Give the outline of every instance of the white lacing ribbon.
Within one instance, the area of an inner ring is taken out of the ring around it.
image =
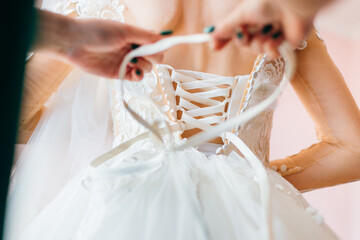
[[[234,144],[241,152],[248,161],[253,169],[258,178],[258,183],[259,183],[261,203],[264,209],[263,213],[263,217],[265,221],[264,235],[264,239],[268,239],[268,240],[272,239],[271,208],[270,187],[268,177],[266,170],[261,162],[255,154],[251,150],[239,137],[234,134],[230,132],[226,132],[225,138]]]
[[[279,48],[279,50],[284,59],[285,63],[285,72],[281,81],[279,85],[272,94],[262,101],[254,106],[250,108],[238,115],[229,119],[225,122],[211,128],[211,131],[202,132],[193,136],[181,145],[176,147],[175,150],[180,150],[185,149],[189,147],[197,146],[214,138],[225,132],[245,123],[255,117],[262,112],[272,105],[276,100],[279,95],[280,95],[295,72],[296,60],[294,52],[288,43],[283,43]]]
[[[255,171],[258,177],[261,197],[261,202],[264,209],[264,219],[265,223],[264,234],[264,239],[272,239],[270,201],[270,188],[266,171],[260,160],[256,156],[241,139],[231,132],[226,132],[238,126],[245,123],[262,112],[274,103],[285,87],[294,74],[296,62],[295,56],[291,47],[284,42],[279,49],[285,61],[285,73],[281,82],[275,91],[268,97],[256,105],[248,109],[237,116],[231,118],[226,121],[215,126],[209,125],[209,122],[216,122],[216,118],[203,122],[198,120],[194,121],[194,111],[192,113],[193,115],[186,114],[186,110],[182,113],[189,118],[183,120],[194,127],[206,130],[190,138],[180,145],[172,148],[173,151],[179,151],[191,147],[197,146],[225,133],[225,138],[234,144],[246,158]],[[124,79],[127,65],[132,58],[155,54],[165,50],[175,45],[185,43],[200,43],[209,41],[211,37],[207,34],[198,34],[196,35],[180,36],[163,39],[153,44],[142,46],[126,55],[120,67],[120,79]],[[129,105],[123,100],[124,106],[136,120],[150,131],[124,143],[94,160],[91,165],[95,167],[108,160],[126,149],[137,141],[151,135],[150,132],[162,143],[162,135],[164,130],[148,123],[129,107]],[[210,98],[211,94],[206,93],[194,95],[186,92],[183,85],[177,94],[181,94],[183,99],[181,106],[187,106],[190,111],[194,110],[198,110],[197,115],[200,112],[195,105],[186,100],[186,98],[192,101],[202,101],[214,108],[213,113],[216,106],[222,104]],[[133,173],[133,171],[128,170],[119,172],[119,175]],[[185,87],[188,91],[191,87],[197,87],[196,83],[189,86]],[[165,132],[171,132],[175,130],[167,127]],[[121,94],[123,91],[123,82],[120,81]],[[155,168],[151,165],[148,170]]]
[[[225,109],[229,99],[230,93],[237,79],[233,77],[225,77],[208,74],[200,74],[190,71],[173,71],[171,77],[172,81],[177,83],[175,94],[180,98],[177,106],[177,110],[183,112],[179,121],[184,123],[185,127],[183,130],[188,130],[196,128],[206,131],[210,130],[213,124],[217,124],[224,121],[226,118],[226,114]],[[192,93],[188,91],[201,88],[202,92]],[[225,100],[215,100],[214,97],[223,97]],[[200,107],[194,104],[195,103],[205,105],[205,107]]]

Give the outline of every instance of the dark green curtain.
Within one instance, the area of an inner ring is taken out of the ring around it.
[[[1,25],[0,34],[0,77],[1,81],[0,90],[0,182],[1,189],[0,194],[0,216],[1,232],[0,236],[3,240],[3,227],[6,201],[9,179],[14,153],[14,145],[16,141],[16,135],[18,120],[24,72],[24,68],[26,55],[34,35],[34,23],[35,13],[33,0],[7,0],[0,3],[1,8],[0,21]]]

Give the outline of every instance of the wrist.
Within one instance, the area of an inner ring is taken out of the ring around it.
[[[38,10],[37,19],[36,24],[37,32],[33,46],[33,50],[50,52],[62,56],[66,56],[74,44],[73,40],[77,32],[77,22],[73,19],[62,15],[40,10]]]

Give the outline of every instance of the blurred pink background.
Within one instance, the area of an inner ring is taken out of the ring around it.
[[[358,105],[360,105],[360,73],[359,75],[360,63],[359,59],[360,53],[360,16],[358,12],[360,9],[360,1],[356,0],[339,0],[339,1],[321,12],[319,16],[316,20],[316,27],[319,31],[320,35],[325,41],[328,51],[342,73]],[[271,142],[271,159],[275,159],[296,153],[302,149],[307,147],[317,141],[313,124],[290,85],[283,94],[279,102],[279,106],[275,114],[274,125]],[[360,182],[356,182],[329,188],[313,191],[305,194],[306,199],[324,216],[327,223],[342,239],[351,240],[360,240]]]

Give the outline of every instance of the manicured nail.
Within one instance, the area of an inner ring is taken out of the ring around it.
[[[133,58],[132,60],[131,58],[131,63],[132,63],[136,64],[138,61],[138,59],[137,58]]]
[[[173,33],[173,31],[171,30],[164,30],[160,32],[160,35],[165,35],[163,36],[168,35],[174,34]]]
[[[141,70],[136,69],[135,73],[137,74],[135,75],[141,76],[142,74]]]
[[[241,32],[237,32],[237,38],[242,39],[243,37],[243,33]]]
[[[274,39],[275,39],[279,38],[282,34],[282,32],[280,31],[277,32],[272,35],[273,40]]]
[[[131,48],[134,49],[138,48],[140,45],[136,44],[131,44]]]
[[[269,24],[265,26],[264,26],[262,30],[262,34],[265,35],[269,33],[273,28],[274,27],[270,24]]]
[[[203,31],[205,33],[211,33],[215,30],[215,26],[208,26],[204,28]]]

